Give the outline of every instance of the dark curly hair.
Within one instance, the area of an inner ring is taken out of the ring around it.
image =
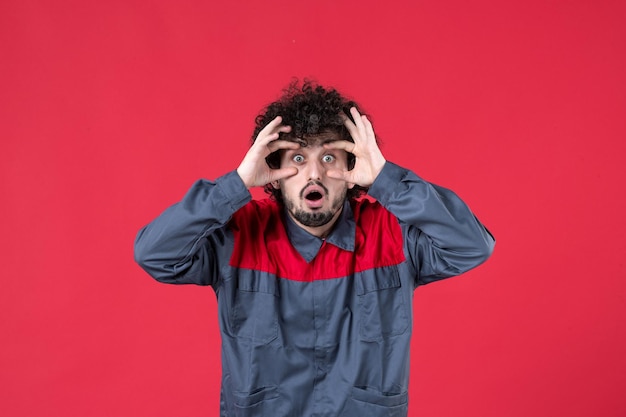
[[[255,121],[255,127],[252,137],[252,144],[261,130],[277,116],[282,116],[282,124],[291,126],[291,133],[280,133],[280,139],[290,140],[307,141],[307,137],[327,132],[337,133],[344,140],[354,142],[344,123],[340,114],[344,113],[350,120],[354,121],[350,112],[350,107],[356,107],[359,112],[363,114],[361,107],[355,102],[344,97],[334,88],[326,88],[311,80],[305,79],[301,84],[299,80],[295,79],[283,91],[283,95],[276,101],[268,105],[261,114],[257,115]],[[276,189],[270,184],[265,184],[264,191],[277,201],[282,202],[282,194],[280,189]],[[347,198],[354,199],[367,192],[367,188],[356,185],[347,191]],[[276,151],[266,158],[268,165],[273,168],[278,168],[280,163],[280,151]],[[353,154],[348,153],[348,168],[353,169],[355,158]]]

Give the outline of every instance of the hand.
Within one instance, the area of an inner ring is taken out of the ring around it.
[[[282,119],[279,115],[260,131],[253,144],[237,169],[237,172],[248,189],[257,186],[262,186],[271,182],[297,174],[298,171],[296,167],[291,167],[280,169],[273,169],[269,167],[266,161],[266,157],[277,150],[284,149],[298,149],[300,145],[294,142],[283,140],[278,140],[280,132],[287,133],[291,131],[291,126],[281,125]]]
[[[365,115],[361,115],[354,106],[353,107],[349,110],[355,121],[354,124],[347,116],[343,115],[344,119],[344,123],[354,141],[354,143],[345,140],[330,142],[323,146],[328,149],[341,149],[347,152],[354,154],[356,160],[354,168],[348,171],[332,170],[327,170],[327,175],[332,178],[338,179],[342,179],[350,184],[356,184],[363,187],[370,187],[385,165],[386,161],[376,142],[376,138],[373,129],[372,125]]]

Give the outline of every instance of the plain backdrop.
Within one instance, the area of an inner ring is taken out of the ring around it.
[[[0,9],[0,416],[218,416],[220,363],[215,296],[211,288],[157,284],[133,262],[132,247],[136,231],[181,197],[196,178],[212,179],[237,167],[248,146],[255,116],[295,77],[311,77],[359,101],[371,117],[387,158],[459,193],[498,239],[494,255],[486,264],[458,278],[418,288],[415,299],[409,415],[424,417],[626,416],[626,228],[625,224],[626,100],[626,3],[620,0],[317,1],[1,0]]]

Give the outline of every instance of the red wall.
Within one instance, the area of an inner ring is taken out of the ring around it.
[[[132,261],[132,244],[137,230],[181,196],[197,177],[213,178],[235,168],[245,153],[256,113],[277,95],[293,76],[311,76],[359,100],[371,115],[386,157],[460,193],[499,240],[492,260],[464,276],[416,290],[410,408],[411,417],[626,416],[626,342],[625,189],[626,130],[625,5],[624,1],[408,1],[404,2],[292,1],[227,2],[154,0],[72,1],[3,0],[0,6],[0,255],[2,283],[0,291],[0,414],[6,416],[217,416],[220,366],[215,296],[210,288],[166,286],[153,281]]]

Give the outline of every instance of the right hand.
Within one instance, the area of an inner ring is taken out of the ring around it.
[[[282,119],[279,115],[260,131],[253,144],[237,169],[237,172],[248,189],[257,186],[263,186],[274,181],[289,177],[295,175],[298,171],[296,167],[292,167],[273,169],[269,167],[266,161],[266,157],[277,150],[286,149],[297,149],[301,146],[298,143],[285,140],[278,140],[280,132],[287,133],[291,131],[291,126],[281,125]]]

